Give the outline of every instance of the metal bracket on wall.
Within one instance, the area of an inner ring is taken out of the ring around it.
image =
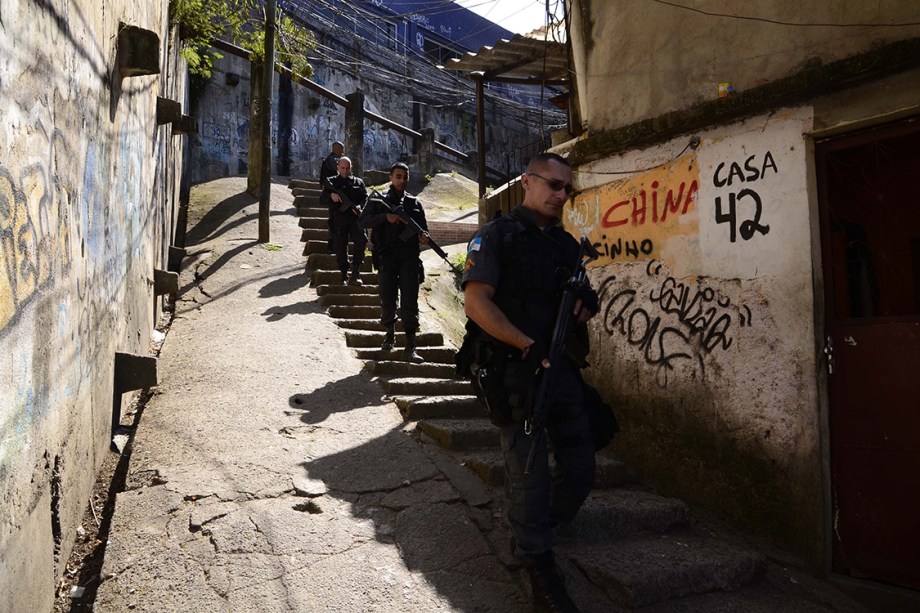
[[[119,73],[122,78],[160,74],[160,40],[157,33],[146,29],[121,23],[118,34],[117,53]]]

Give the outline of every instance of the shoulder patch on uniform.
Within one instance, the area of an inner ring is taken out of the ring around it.
[[[468,249],[468,253],[472,253],[472,252],[480,250],[482,242],[482,237],[476,237],[471,240]]]

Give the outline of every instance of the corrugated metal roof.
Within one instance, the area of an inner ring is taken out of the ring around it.
[[[486,81],[499,77],[515,79],[559,81],[568,79],[568,67],[565,30],[563,23],[557,23],[534,31],[524,35],[516,35],[509,40],[501,40],[493,46],[482,47],[478,52],[465,54],[462,58],[452,59],[444,69],[469,73],[482,72]]]

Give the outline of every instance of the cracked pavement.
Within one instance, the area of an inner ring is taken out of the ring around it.
[[[188,255],[183,265],[173,321],[158,359],[159,385],[147,404],[130,444],[130,459],[125,492],[119,493],[94,611],[330,611],[421,612],[440,611],[517,612],[529,607],[508,552],[508,534],[501,518],[500,503],[475,475],[420,439],[346,345],[343,332],[325,313],[306,276],[291,192],[280,182],[272,186],[271,242],[282,249],[272,251],[256,243],[258,203],[243,194],[246,178],[228,178],[193,187],[189,216]]]

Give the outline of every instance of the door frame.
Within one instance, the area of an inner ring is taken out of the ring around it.
[[[808,195],[810,206],[812,243],[816,380],[818,405],[820,460],[822,495],[823,569],[826,577],[843,590],[857,599],[889,611],[914,611],[920,602],[920,592],[887,584],[871,579],[861,579],[835,572],[833,568],[834,556],[833,488],[830,431],[830,404],[827,360],[824,352],[825,342],[828,333],[826,265],[830,265],[831,246],[823,241],[828,222],[827,186],[819,174],[819,144],[837,140],[849,146],[857,146],[876,139],[880,133],[896,133],[900,125],[920,121],[920,114],[915,113],[876,117],[869,121],[826,130],[814,131],[806,134]]]

